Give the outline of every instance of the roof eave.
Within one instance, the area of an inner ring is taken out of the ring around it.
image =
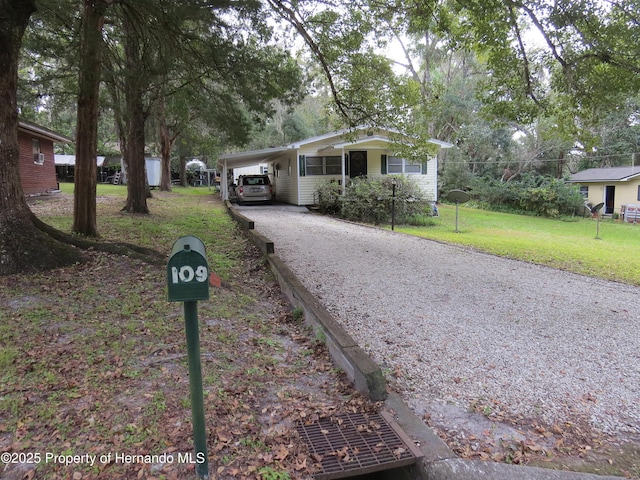
[[[241,152],[230,154],[223,154],[218,157],[219,160],[231,160],[244,157],[251,156],[260,156],[265,155],[265,159],[275,153],[280,153],[291,148],[288,147],[273,147],[271,148],[257,150]]]
[[[73,139],[57,133],[49,129],[27,121],[19,120],[18,128],[44,138],[60,143],[74,143]]]

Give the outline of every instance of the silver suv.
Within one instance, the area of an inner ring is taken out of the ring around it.
[[[272,187],[268,175],[243,175],[238,178],[238,183],[236,189],[236,196],[238,205],[243,205],[248,202],[257,202],[272,203],[273,199],[273,194]]]

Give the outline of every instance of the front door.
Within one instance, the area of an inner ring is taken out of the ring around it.
[[[605,209],[604,214],[614,214],[615,198],[615,186],[605,186]]]
[[[349,157],[349,176],[352,178],[367,175],[367,151],[351,151]]]

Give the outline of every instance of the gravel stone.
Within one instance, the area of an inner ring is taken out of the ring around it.
[[[548,424],[585,419],[594,430],[622,437],[640,435],[640,288],[477,252],[468,248],[453,246],[313,214],[304,208],[288,206],[242,207],[241,212],[255,221],[257,231],[274,241],[275,251],[375,361],[397,377],[396,385],[405,401],[419,413],[430,411],[446,424],[448,414],[454,423],[456,412],[468,411],[472,405],[490,401],[500,405],[509,415],[539,418]]]

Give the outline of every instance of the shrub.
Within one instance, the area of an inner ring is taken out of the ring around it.
[[[378,224],[389,221],[390,209],[391,189],[386,189],[382,182],[373,180],[365,177],[352,179],[345,191],[342,201],[342,205],[341,216],[346,219],[368,223]]]
[[[474,200],[477,204],[496,211],[509,211],[556,218],[562,215],[573,215],[583,203],[583,198],[575,185],[569,185],[560,179],[549,177],[529,175],[517,181],[503,182],[492,179],[476,179],[472,192]]]
[[[436,225],[436,221],[435,221],[430,209],[425,212],[408,217],[405,222],[407,225],[419,227],[427,227]]]
[[[423,214],[428,204],[422,191],[413,178],[406,176],[390,176],[386,175],[370,178],[364,177],[352,179],[346,188],[344,195],[340,195],[340,186],[335,182],[326,182],[320,185],[316,193],[318,200],[319,210],[325,213],[337,214],[343,218],[354,221],[376,224],[389,223],[391,218],[391,212],[393,200],[393,189],[392,180],[396,178],[395,215],[395,220],[398,224],[407,223]]]
[[[316,194],[317,204],[319,211],[326,214],[334,215],[340,213],[340,203],[341,187],[336,180],[331,180],[319,184],[317,187]]]

